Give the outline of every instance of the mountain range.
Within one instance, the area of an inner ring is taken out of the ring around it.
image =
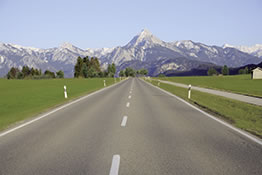
[[[252,56],[262,57],[262,44],[257,44],[253,46],[235,46],[227,44],[226,44],[222,46],[224,47],[223,48],[229,47],[230,48],[235,48],[243,52],[250,53],[248,54],[254,55]]]
[[[0,43],[0,77],[3,77],[11,67],[16,67],[21,68],[25,65],[44,70],[48,69],[54,71],[63,70],[66,77],[72,77],[74,72],[74,65],[76,62],[78,56],[85,57],[83,56],[98,57],[103,69],[106,69],[107,65],[110,64],[115,63],[118,71],[127,67],[132,67],[136,69],[147,68],[150,76],[155,76],[161,73],[169,70],[182,71],[186,71],[203,66],[217,66],[226,65],[230,67],[238,67],[250,64],[259,64],[262,60],[262,45],[255,45],[254,47],[234,46],[226,44],[221,47],[219,46],[211,46],[201,43],[188,40],[169,42],[165,42],[157,38],[149,30],[143,30],[131,40],[126,45],[113,48],[89,49],[81,49],[69,43],[65,43],[58,47],[47,49],[41,49],[21,46],[13,44]]]

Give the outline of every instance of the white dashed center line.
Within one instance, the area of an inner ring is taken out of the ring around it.
[[[131,99],[131,95],[130,96],[129,94],[128,99]]]
[[[129,117],[125,116],[124,116],[122,120],[121,127],[125,127],[127,122],[127,118]]]
[[[112,163],[109,175],[118,175],[119,169],[120,159],[120,155],[114,155],[112,159]]]
[[[129,107],[130,105],[129,101],[128,103],[127,101],[126,107]]]

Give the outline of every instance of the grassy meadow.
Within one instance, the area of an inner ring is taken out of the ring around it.
[[[253,96],[262,97],[262,80],[253,80],[251,79],[251,75],[237,75],[233,76],[201,76],[181,77],[164,77],[159,79],[165,80],[186,84],[190,84],[194,86],[196,86],[208,88],[221,90],[228,91],[241,94]]]
[[[262,107],[230,99],[223,97],[197,91],[193,90],[192,89],[190,101],[187,97],[188,90],[184,88],[179,87],[167,84],[161,83],[159,87],[168,91],[201,108],[205,111],[226,121],[237,127],[247,131],[262,138]],[[158,82],[156,81],[152,81],[152,84],[157,86]]]
[[[35,116],[40,113],[49,110],[49,109],[62,104],[68,101],[97,90],[103,88],[104,86],[103,82],[104,78],[95,78],[91,79],[58,79],[36,80],[14,80],[0,79],[0,131],[6,128],[10,125],[19,121]],[[114,83],[114,78],[106,78],[106,86],[110,85]],[[67,87],[68,99],[64,99],[64,85],[68,86]]]

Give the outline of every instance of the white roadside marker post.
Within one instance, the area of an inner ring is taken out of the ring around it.
[[[158,80],[158,86],[160,86],[160,80]]]
[[[67,94],[66,87],[64,84],[64,94],[65,98],[67,98]]]
[[[104,80],[104,87],[106,87],[106,80]]]
[[[188,99],[192,98],[191,97],[191,84],[189,84],[188,93]]]

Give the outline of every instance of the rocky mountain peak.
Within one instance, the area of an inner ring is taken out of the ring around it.
[[[140,33],[139,36],[140,38],[151,37],[154,35],[147,29],[143,29]]]
[[[60,47],[60,48],[69,49],[70,50],[75,49],[75,45],[74,47],[71,43],[67,42],[65,42],[61,44]]]
[[[149,30],[145,29],[143,29],[140,33],[133,38],[126,46],[128,48],[140,46],[144,46],[146,45],[148,46],[156,44],[162,45],[163,43],[163,41],[162,41],[153,35]]]

